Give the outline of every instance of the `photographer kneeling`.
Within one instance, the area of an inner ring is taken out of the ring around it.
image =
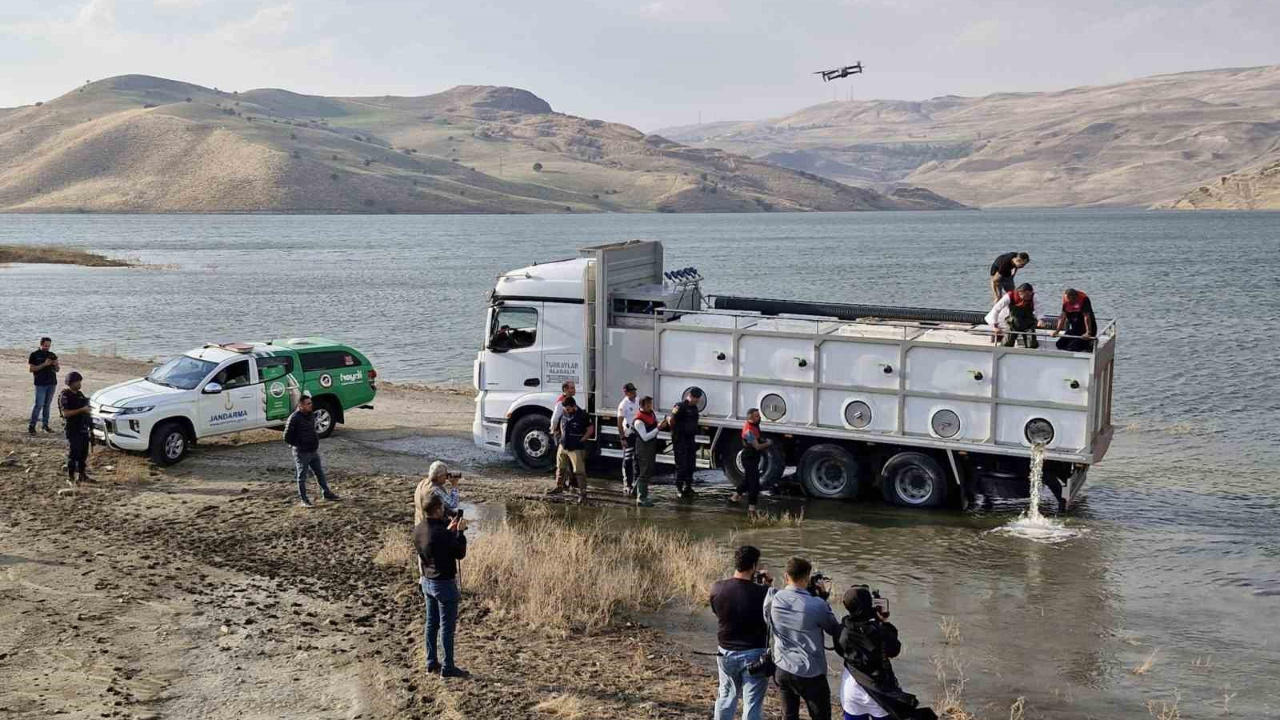
[[[428,673],[438,672],[444,678],[467,677],[468,673],[454,665],[454,639],[460,594],[457,578],[457,561],[465,558],[467,521],[458,515],[446,520],[444,503],[438,495],[430,495],[424,508],[425,519],[415,527],[413,534],[414,545],[417,551],[423,576],[421,582],[426,604],[425,641]],[[444,665],[438,661],[437,639],[441,633],[444,653]]]
[[[785,572],[787,586],[781,590],[770,590],[764,606],[765,617],[773,636],[772,658],[776,666],[775,680],[780,689],[784,720],[798,720],[800,701],[804,700],[811,720],[829,720],[831,716],[830,688],[827,681],[827,666],[823,633],[836,636],[841,627],[825,598],[829,593],[829,579],[815,575],[811,584],[812,564],[803,558],[793,557],[788,561]]]
[[[741,546],[734,552],[735,572],[733,577],[718,581],[711,588],[710,605],[718,620],[718,652],[719,692],[715,705],[714,720],[734,720],[739,698],[743,699],[743,720],[761,720],[769,676],[765,672],[753,673],[748,670],[766,653],[767,635],[763,607],[772,579],[767,572],[759,569],[760,551],[752,546]]]
[[[845,720],[881,720],[887,718],[898,720],[937,720],[930,708],[920,708],[917,698],[901,689],[890,661],[899,655],[902,647],[896,626],[887,621],[889,614],[887,603],[865,585],[855,585],[848,589],[842,599],[848,614],[841,622],[841,629],[835,645],[837,651],[845,661],[841,681],[841,703]]]

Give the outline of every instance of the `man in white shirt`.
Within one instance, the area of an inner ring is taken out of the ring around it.
[[[623,453],[622,471],[625,496],[631,497],[635,491],[636,473],[636,464],[635,445],[631,437],[634,431],[634,423],[640,407],[636,399],[637,393],[635,385],[629,382],[623,386],[624,397],[617,407],[617,421],[619,432],[619,440]]]
[[[1003,347],[1013,347],[1016,341],[1021,339],[1026,348],[1039,348],[1035,332],[1037,328],[1047,327],[1036,309],[1033,286],[1025,282],[1015,290],[1007,293],[998,300],[984,319],[987,325],[1003,335]]]

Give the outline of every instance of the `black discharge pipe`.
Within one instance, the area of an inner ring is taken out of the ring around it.
[[[985,324],[985,313],[969,311],[891,306],[781,300],[717,295],[710,298],[715,309],[758,312],[764,315],[792,314],[839,318],[843,320],[875,319],[959,323],[976,325]]]

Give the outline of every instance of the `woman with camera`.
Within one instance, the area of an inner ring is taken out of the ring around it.
[[[882,720],[888,718],[899,720],[936,720],[936,716],[930,708],[919,708],[917,698],[901,689],[890,661],[900,654],[902,647],[896,627],[887,620],[889,613],[887,602],[865,585],[854,585],[844,593],[843,603],[848,613],[841,622],[841,628],[834,647],[845,662],[841,680],[841,702],[844,720]]]

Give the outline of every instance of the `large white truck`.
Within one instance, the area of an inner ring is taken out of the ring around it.
[[[1103,459],[1112,438],[1111,401],[1117,325],[1101,319],[1094,353],[1065,352],[1044,341],[1038,349],[1001,346],[979,312],[704,296],[701,275],[693,268],[665,271],[660,241],[635,240],[581,249],[577,258],[531,265],[500,276],[490,296],[483,347],[474,363],[473,379],[477,394],[473,434],[478,446],[511,453],[527,469],[548,469],[555,459],[548,423],[563,381],[572,379],[597,428],[599,454],[620,458],[615,414],[625,382],[635,383],[640,396],[653,395],[658,413],[675,405],[692,386],[703,390],[698,466],[721,469],[735,483],[742,477],[740,428],[750,407],[762,410],[764,433],[779,440],[761,458],[761,485],[777,482],[792,466],[807,495],[848,500],[876,493],[899,505],[927,508],[982,499],[1027,497],[1030,460],[1036,445],[1044,452],[1044,478],[1064,509],[1080,494],[1089,466]]]

